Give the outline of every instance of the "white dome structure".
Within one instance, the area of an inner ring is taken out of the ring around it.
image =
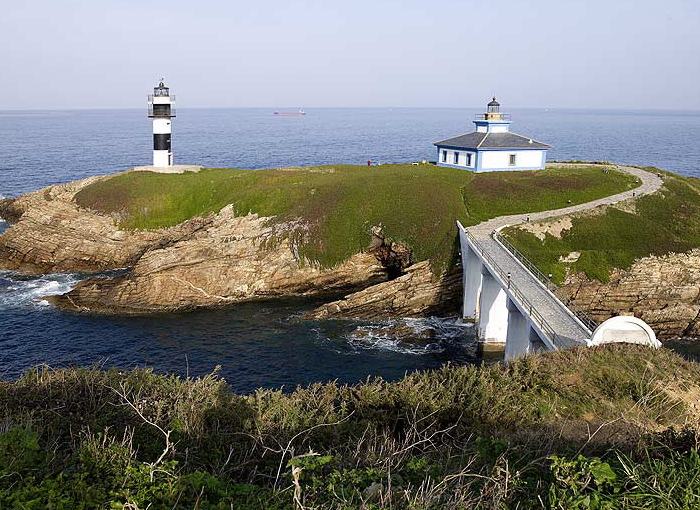
[[[642,320],[633,316],[616,316],[605,321],[596,328],[591,338],[588,342],[588,346],[593,346],[614,343],[626,343],[644,345],[657,348],[662,345],[651,328]]]

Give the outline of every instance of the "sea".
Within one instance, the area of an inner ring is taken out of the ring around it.
[[[351,384],[374,376],[393,381],[413,371],[440,367],[445,364],[484,363],[477,350],[473,331],[449,318],[399,319],[392,321],[303,321],[298,316],[321,303],[310,299],[247,303],[214,310],[132,317],[77,314],[55,310],[42,297],[67,292],[87,275],[73,274],[24,275],[0,270],[0,378],[13,379],[37,364],[58,367],[77,365],[126,368],[149,367],[157,372],[199,377],[217,369],[236,392],[248,393],[260,387],[292,390],[299,385],[329,381]],[[275,116],[273,112],[284,108],[180,108],[173,122],[173,150],[176,163],[248,169],[347,163],[354,164],[407,162],[436,159],[436,151],[432,142],[473,130],[471,121],[483,108],[306,108],[306,116]],[[12,197],[50,185],[119,171],[151,162],[152,130],[144,108],[112,110],[0,111],[0,197]],[[603,160],[657,167],[688,176],[700,177],[700,111],[638,110],[514,109],[512,131],[552,144],[548,160]],[[391,331],[396,327],[416,332],[399,340]],[[696,343],[688,342],[679,350],[700,353]],[[9,227],[1,220],[0,233]]]

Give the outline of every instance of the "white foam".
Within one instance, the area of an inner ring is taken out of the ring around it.
[[[444,352],[451,343],[465,338],[473,333],[472,325],[464,325],[454,319],[427,318],[425,319],[401,319],[359,326],[346,337],[348,344],[355,349],[386,350],[405,354],[420,355],[439,353]],[[392,334],[392,328],[398,327],[406,327],[414,333],[402,334],[400,338]],[[426,339],[425,333],[429,330],[430,334]]]
[[[0,271],[0,308],[12,308],[30,306],[46,306],[50,304],[43,298],[47,296],[64,294],[70,291],[81,279],[77,275],[69,274],[49,274],[29,279],[24,276],[5,271]]]
[[[403,354],[420,355],[431,353],[439,353],[443,352],[445,348],[438,343],[431,343],[424,345],[413,345],[408,342],[387,335],[377,334],[368,332],[359,337],[352,334],[347,339],[349,344],[356,349],[377,350],[391,351]]]
[[[1,216],[0,219],[0,225],[5,224],[6,224],[6,220],[4,220]],[[7,198],[6,196],[1,193],[0,194],[0,200]]]

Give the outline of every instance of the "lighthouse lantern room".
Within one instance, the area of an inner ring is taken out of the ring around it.
[[[153,94],[148,96],[148,116],[153,119],[153,167],[166,168],[173,166],[173,156],[171,148],[171,118],[175,117],[175,96],[170,94],[169,88],[165,86],[163,77],[160,82],[154,89]]]

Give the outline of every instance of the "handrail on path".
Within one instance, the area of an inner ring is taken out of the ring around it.
[[[554,294],[559,288],[551,279],[550,277],[542,272],[523,254],[508,241],[506,237],[497,230],[492,233],[492,237],[505,248],[534,276],[544,285],[547,290]],[[559,302],[578,318],[591,333],[597,328],[599,324],[583,310],[570,302],[564,304],[560,299]]]

